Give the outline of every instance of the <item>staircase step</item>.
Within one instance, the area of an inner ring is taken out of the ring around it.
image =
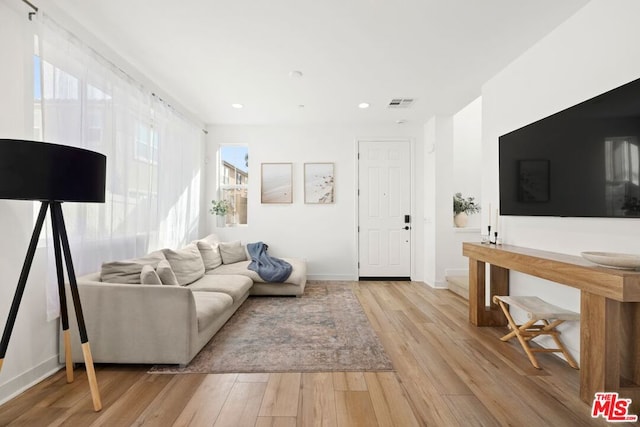
[[[469,278],[468,276],[447,276],[446,279],[448,286],[449,290],[468,300],[469,296],[469,292],[468,288]]]

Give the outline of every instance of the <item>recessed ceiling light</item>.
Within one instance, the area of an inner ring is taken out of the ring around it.
[[[365,102],[361,102],[363,103],[358,104],[358,107],[362,109],[365,109],[370,107],[370,104]]]
[[[303,74],[301,71],[297,70],[293,70],[289,72],[289,76],[292,78],[300,78],[304,75]]]
[[[303,108],[306,106],[304,104],[300,104],[299,103],[298,108]]]
[[[238,103],[235,103],[231,104],[233,108],[237,109],[241,109],[243,108],[243,104]]]

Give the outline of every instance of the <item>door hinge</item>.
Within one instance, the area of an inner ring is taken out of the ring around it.
[[[357,230],[358,234],[360,232],[360,228],[358,225]]]

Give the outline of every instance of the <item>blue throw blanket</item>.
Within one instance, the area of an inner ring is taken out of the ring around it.
[[[247,249],[252,260],[248,267],[250,270],[254,271],[266,282],[283,282],[291,275],[292,267],[288,262],[271,256],[267,254],[268,246],[262,242],[260,242],[247,244]]]

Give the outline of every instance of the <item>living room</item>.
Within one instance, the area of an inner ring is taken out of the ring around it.
[[[404,123],[395,123],[404,117],[394,116],[386,123],[314,123],[313,117],[297,123],[257,120],[250,124],[238,119],[252,107],[226,112],[228,120],[212,123],[205,120],[211,112],[173,100],[187,98],[187,94],[171,93],[162,94],[209,133],[198,136],[202,139],[200,202],[193,217],[197,218],[197,227],[179,238],[182,244],[215,231],[223,240],[265,241],[275,256],[295,256],[307,259],[309,280],[354,280],[358,279],[357,202],[357,141],[406,139],[412,143],[412,248],[411,279],[433,287],[445,287],[447,271],[462,271],[468,266],[459,242],[467,238],[480,239],[479,233],[453,233],[451,222],[451,197],[458,189],[455,185],[468,185],[485,210],[473,218],[473,228],[485,229],[498,203],[498,138],[504,134],[640,77],[640,58],[634,54],[640,34],[634,18],[640,14],[640,5],[632,0],[570,2],[562,19],[538,23],[547,29],[466,94],[465,101],[455,106],[434,106],[427,115]],[[58,322],[47,317],[47,294],[42,284],[48,280],[46,259],[41,248],[37,254],[0,379],[0,401],[5,401],[58,369]],[[500,232],[504,243],[575,255],[587,250],[638,253],[638,219],[536,217],[500,217]],[[6,59],[0,73],[0,138],[28,138],[34,97],[24,89],[32,86],[33,66],[25,60],[33,54],[32,47],[15,40],[34,30],[26,16],[31,9],[17,0],[0,1],[0,50]],[[251,184],[248,205],[249,227],[218,228],[209,210],[211,199],[216,199],[217,155],[220,144],[247,144]],[[0,289],[0,318],[5,319],[33,227],[34,205],[26,202],[0,201],[0,227],[3,237],[0,247],[0,273],[7,284]],[[482,104],[472,114],[481,115],[481,130],[474,126],[479,154],[477,175],[462,178],[452,176],[456,165],[454,142],[462,124],[456,123],[455,116],[470,103]],[[273,205],[260,203],[260,164],[281,161],[293,164],[293,204]],[[336,167],[336,203],[321,206],[303,203],[304,163],[309,162],[332,162]],[[521,295],[540,295],[550,302],[580,312],[580,295],[576,289],[514,273],[511,277],[511,289]],[[575,324],[563,330],[563,339],[573,354],[580,354],[579,329]],[[112,57],[114,50],[85,27],[81,38]],[[68,16],[72,11],[57,10],[56,18],[76,32],[83,27]],[[152,78],[124,63],[127,71],[153,90]],[[291,114],[313,115],[312,104],[297,108],[298,100]],[[294,86],[311,77],[305,68],[300,81],[288,81]],[[292,70],[283,67],[284,80]],[[416,107],[428,100],[419,97]],[[35,4],[47,13],[47,5]],[[465,69],[457,71],[463,80]],[[494,42],[509,43],[506,38]]]

